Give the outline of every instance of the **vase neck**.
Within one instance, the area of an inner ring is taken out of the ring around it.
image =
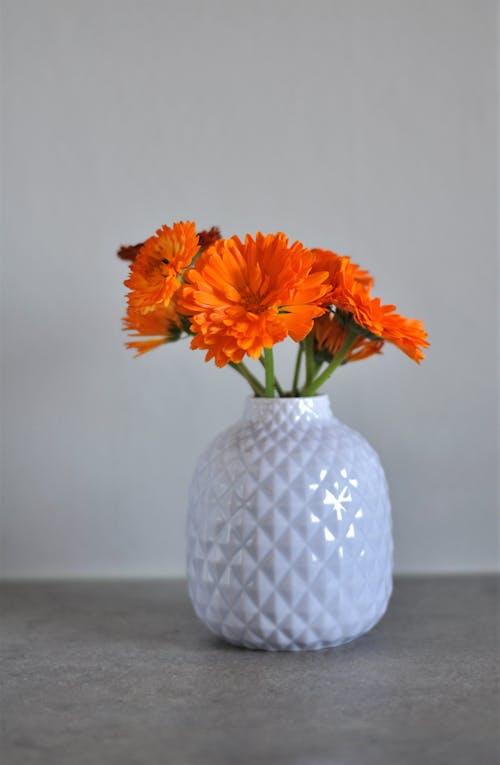
[[[284,398],[247,398],[243,419],[249,421],[256,421],[262,423],[273,423],[285,421],[289,423],[326,421],[332,419],[333,416],[328,395],[310,397]]]

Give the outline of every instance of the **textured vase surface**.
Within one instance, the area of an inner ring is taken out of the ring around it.
[[[216,438],[199,459],[191,485],[188,513],[188,576],[190,597],[198,616],[210,630],[231,643],[252,648],[272,650],[320,649],[349,641],[370,629],[384,615],[392,589],[392,535],[390,505],[386,481],[378,456],[364,438],[333,416],[327,395],[308,398],[248,398],[243,418]]]

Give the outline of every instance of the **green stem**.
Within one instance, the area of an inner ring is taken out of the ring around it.
[[[275,374],[274,379],[274,386],[276,390],[276,391],[280,397],[284,397],[285,395],[284,391]],[[266,368],[266,364],[264,359],[261,355],[261,357],[259,357],[259,361],[264,368],[265,369]]]
[[[305,355],[306,369],[306,385],[309,385],[312,381],[314,377],[315,369],[314,353],[312,333],[309,333],[304,340]]]
[[[299,391],[298,384],[300,372],[302,358],[304,350],[302,343],[300,343],[298,347],[297,355],[294,372],[292,388],[292,393],[297,396]]]
[[[264,353],[265,375],[266,380],[265,387],[265,396],[270,398],[274,397],[275,382],[274,371],[274,360],[272,348],[264,348]]]
[[[244,364],[242,361],[238,364],[229,361],[229,365],[237,372],[247,380],[254,392],[258,397],[265,395],[265,390],[261,383],[257,379]]]
[[[301,392],[301,396],[313,396],[319,388],[326,382],[333,373],[341,364],[345,357],[356,340],[359,334],[356,331],[351,330],[348,334],[342,346],[331,362],[317,378],[311,381],[306,383]]]

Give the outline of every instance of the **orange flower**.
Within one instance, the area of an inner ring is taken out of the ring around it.
[[[259,358],[264,348],[269,348],[289,336],[298,343],[311,331],[314,318],[324,313],[323,298],[328,289],[325,283],[327,272],[311,273],[314,257],[299,241],[289,245],[287,237],[282,233],[264,235],[258,231],[254,240],[249,234],[243,243],[238,237],[218,241],[204,252],[185,276],[186,284],[181,288],[178,302],[179,310],[191,317],[191,329],[195,335],[190,346],[207,350],[206,360],[213,358],[220,368],[229,362],[240,363],[246,354],[253,358]]]
[[[363,344],[357,341],[347,358],[357,349],[357,359],[365,358],[375,352],[377,342],[386,341],[393,343],[419,364],[424,357],[422,349],[428,347],[427,334],[421,321],[406,318],[396,313],[395,305],[383,305],[379,298],[372,298],[370,294],[373,280],[368,271],[361,268],[346,256],[341,256],[329,251],[314,249],[316,259],[312,270],[327,270],[329,274],[328,280],[330,288],[324,299],[326,303],[333,306],[345,316],[339,316],[340,326],[354,323],[369,340],[374,341],[375,345]],[[325,319],[318,328],[324,348],[331,347],[336,348],[339,329]],[[332,335],[328,340],[328,334]]]
[[[348,333],[348,329],[339,319],[335,314],[329,312],[315,319],[313,329],[313,336],[315,348],[320,356],[324,356],[326,361],[330,361],[339,351],[347,338]],[[382,339],[374,340],[360,334],[345,357],[345,362],[358,361],[369,357],[375,354],[380,354],[384,343]]]
[[[130,337],[142,337],[146,339],[130,341],[126,343],[127,348],[136,350],[136,357],[165,343],[177,340],[182,332],[181,320],[173,304],[171,303],[166,306],[162,305],[157,306],[145,313],[133,306],[129,306],[123,322],[124,329],[130,332]]]
[[[345,315],[344,319],[350,320],[373,339],[381,339],[391,342],[418,363],[424,358],[422,349],[428,347],[427,334],[422,323],[418,320],[408,319],[396,313],[395,305],[383,305],[379,298],[372,298],[369,291],[357,278],[357,268],[354,264],[343,260],[339,265],[336,284],[332,285],[332,289],[330,294],[332,303],[337,309]]]
[[[167,305],[170,300],[180,286],[180,277],[184,269],[190,265],[200,248],[194,222],[179,222],[173,224],[173,227],[163,226],[151,237],[144,243],[131,265],[130,277],[124,283],[131,291],[128,297],[129,305],[147,310],[159,305]]]
[[[218,227],[213,226],[208,230],[202,230],[198,232],[199,247],[200,251],[205,249],[216,241],[222,237]],[[122,245],[117,252],[117,256],[123,260],[130,261],[134,261],[143,246],[144,246],[145,242],[141,242],[134,245]]]
[[[315,257],[315,259],[312,271],[327,271],[329,275],[328,282],[330,285],[330,289],[324,298],[325,305],[329,305],[333,302],[332,297],[338,283],[340,271],[348,267],[355,282],[360,284],[365,290],[369,291],[373,285],[373,278],[367,270],[361,268],[356,264],[351,262],[349,256],[341,256],[331,251],[316,248],[311,250]]]
[[[384,314],[383,323],[383,331],[382,335],[384,339],[394,344],[407,355],[418,363],[425,357],[422,348],[426,348],[430,345],[427,339],[427,334],[421,321],[404,317],[398,314],[388,311]],[[383,306],[381,308],[392,308],[392,306]]]

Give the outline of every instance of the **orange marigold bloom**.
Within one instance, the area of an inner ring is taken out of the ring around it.
[[[190,347],[207,350],[206,360],[213,358],[220,368],[229,362],[240,363],[246,354],[253,358],[259,358],[264,348],[269,348],[289,336],[298,343],[311,331],[314,318],[324,313],[323,298],[328,289],[325,283],[327,272],[311,273],[314,257],[299,241],[291,244],[283,233],[264,235],[258,231],[255,238],[248,235],[243,243],[237,236],[217,242],[203,253],[185,276],[186,283],[180,290],[178,302],[179,310],[191,317],[191,329],[195,335]]]
[[[349,329],[339,319],[334,313],[329,312],[315,319],[313,329],[313,338],[316,351],[325,356],[327,361],[332,359],[340,350],[347,338]],[[360,334],[345,357],[345,362],[350,362],[365,359],[375,354],[380,354],[385,341],[381,339],[370,339],[364,335]]]
[[[129,305],[136,308],[148,309],[158,305],[167,305],[181,284],[179,277],[182,273],[192,262],[199,249],[199,243],[194,222],[176,222],[171,228],[164,225],[151,237],[144,243],[131,265],[130,276],[124,283],[131,291],[128,297]]]
[[[200,250],[205,249],[216,241],[221,238],[221,233],[218,227],[213,226],[208,230],[202,230],[198,232],[199,246]],[[134,261],[143,246],[144,246],[145,242],[141,242],[134,245],[121,245],[117,252],[117,256],[123,260],[130,261]]]
[[[369,291],[373,285],[373,278],[367,270],[361,268],[356,264],[351,262],[349,256],[341,256],[331,251],[316,248],[311,250],[315,257],[312,271],[327,271],[329,275],[328,281],[330,285],[330,289],[324,299],[325,305],[329,305],[333,302],[332,298],[339,279],[339,272],[343,269],[349,267],[350,271],[355,282],[360,284],[365,290]]]
[[[396,313],[395,305],[383,305],[379,298],[371,298],[369,290],[357,278],[357,267],[343,258],[337,270],[336,283],[332,285],[330,296],[333,305],[373,339],[381,339],[391,342],[418,363],[424,358],[422,349],[428,347],[427,334],[421,321],[406,318]]]
[[[426,348],[430,345],[427,339],[427,335],[423,323],[419,320],[406,318],[398,314],[388,311],[384,314],[383,323],[383,335],[384,339],[394,344],[407,355],[418,363],[425,357],[422,348]],[[382,308],[388,308],[383,305]]]
[[[127,348],[136,350],[135,356],[137,357],[165,343],[177,340],[182,332],[182,325],[181,320],[173,304],[171,303],[165,306],[161,305],[157,306],[145,313],[139,309],[132,306],[128,307],[127,313],[123,320],[123,328],[130,333],[130,337],[140,337],[145,339],[130,341],[125,344]]]
[[[372,298],[370,292],[374,281],[368,271],[362,269],[347,256],[341,256],[329,251],[316,249],[312,251],[316,258],[313,270],[327,270],[329,275],[328,281],[330,288],[324,299],[326,304],[331,305],[346,315],[340,325],[345,324],[346,320],[355,324],[368,339],[374,342],[387,341],[394,344],[418,363],[424,358],[422,349],[428,347],[427,334],[422,323],[418,320],[408,319],[396,313],[395,305],[383,305],[379,298]],[[336,347],[338,329],[325,319],[319,327],[322,342]],[[378,350],[373,350],[377,346],[363,345],[358,340],[351,351],[358,351],[357,359],[365,358]],[[325,333],[333,333],[329,342]]]

